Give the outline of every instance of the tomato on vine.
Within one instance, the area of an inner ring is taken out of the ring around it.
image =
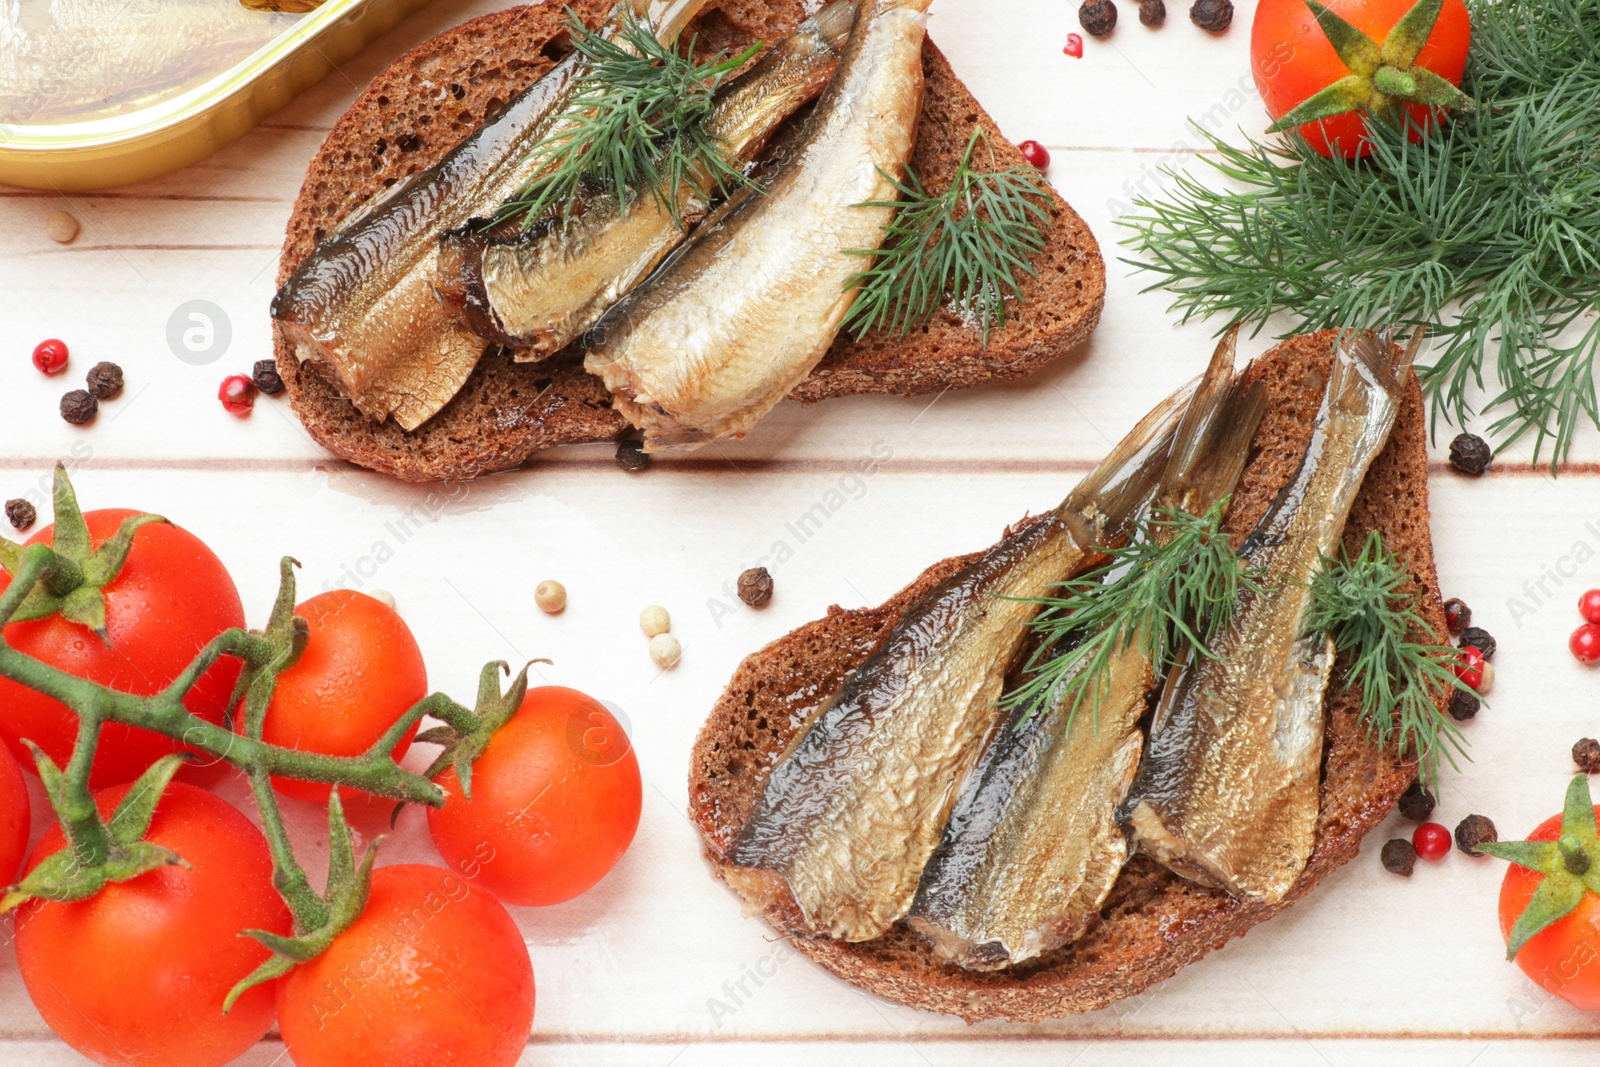
[[[296,608],[294,613],[309,624],[309,635],[300,658],[280,675],[263,723],[263,741],[273,745],[336,756],[356,756],[368,750],[404,713],[427,695],[427,679],[422,654],[408,626],[393,608],[364,593],[337,589],[311,597]],[[285,795],[313,802],[327,802],[329,786],[278,778],[273,783]],[[413,724],[393,753],[396,761],[403,757],[417,730]],[[236,714],[236,728],[243,729],[243,708]]]
[[[278,981],[279,1030],[296,1067],[351,1067],[357,1063],[393,1067],[512,1067],[522,1055],[531,1031],[535,1004],[535,977],[522,935],[503,905],[455,873],[434,866],[396,865],[375,870],[365,910],[319,955]]]
[[[1414,141],[1430,129],[1440,108],[1472,109],[1472,101],[1460,89],[1472,31],[1464,0],[1327,0],[1261,0],[1256,10],[1251,35],[1252,72],[1276,131],[1297,127],[1310,146],[1322,155],[1352,158],[1369,155],[1368,116],[1406,129]]]
[[[1586,775],[1577,775],[1569,785],[1563,813],[1541,823],[1525,841],[1479,844],[1478,851],[1511,861],[1503,881],[1499,901],[1500,927],[1508,943],[1508,954],[1526,974],[1546,990],[1582,1009],[1600,1009],[1600,837],[1596,831],[1600,809],[1593,805]]]
[[[498,727],[470,768],[470,799],[464,792],[459,771],[451,766],[436,779],[449,795],[444,807],[428,810],[430,831],[442,856],[453,867],[506,902],[521,905],[551,905],[571,899],[588,890],[612,869],[631,843],[640,819],[642,792],[638,761],[624,728],[602,704],[577,690],[549,685],[529,690],[508,720]]]
[[[24,776],[17,762],[7,749],[0,745],[0,886],[11,884],[26,853],[31,821],[30,803]]]
[[[13,648],[75,676],[135,695],[155,694],[176,679],[205,644],[230,628],[243,628],[245,621],[240,595],[222,563],[200,539],[184,529],[129,510],[107,509],[78,513],[75,498],[63,501],[58,483],[57,523],[35,533],[26,544],[48,544],[80,569],[84,581],[59,599],[54,613],[5,625],[5,639]],[[29,739],[62,766],[69,758],[77,732],[77,716],[63,704],[8,679],[0,678],[0,735],[25,768],[35,764],[22,742]],[[89,785],[96,789],[132,781],[163,756],[184,750],[181,743],[148,731],[110,722],[104,728]],[[184,701],[188,710],[207,721],[222,723],[240,667],[236,660],[222,658],[203,675]],[[214,782],[226,772],[225,766],[209,760],[182,773],[193,782]],[[117,537],[131,520],[135,528],[129,544]],[[0,572],[0,593],[10,585],[11,575]]]
[[[165,865],[126,881],[107,884],[95,896],[69,903],[34,898],[17,909],[15,937],[20,973],[31,998],[50,1028],[75,1050],[103,1065],[152,1067],[220,1067],[244,1054],[264,1036],[273,1022],[275,988],[266,984],[246,992],[226,1015],[221,1008],[227,992],[270,955],[265,948],[239,934],[249,927],[287,935],[291,916],[273,886],[273,864],[265,837],[242,813],[209,791],[173,782],[160,797],[143,840],[176,853],[187,866]],[[60,827],[49,829],[28,862],[30,871],[64,847]],[[108,819],[134,787],[124,786],[95,794],[95,805]]]

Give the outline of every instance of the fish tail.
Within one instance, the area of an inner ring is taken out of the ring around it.
[[[832,49],[836,51],[842,48],[855,25],[860,5],[858,0],[834,0],[807,19],[816,34]]]
[[[1198,380],[1181,387],[1144,416],[1099,465],[1077,485],[1057,510],[1060,515],[1082,514],[1091,515],[1109,531],[1121,526],[1148,502],[1158,487],[1174,439],[1175,429],[1196,392]]]
[[[1250,448],[1266,408],[1266,391],[1264,383],[1258,381],[1245,388],[1235,388],[1231,392],[1217,419],[1217,432],[1213,447],[1207,452],[1205,464],[1197,470],[1188,482],[1185,510],[1197,514],[1232,493],[1240,478],[1250,455]]]
[[[1335,343],[1336,357],[1328,396],[1342,407],[1364,410],[1373,384],[1392,400],[1398,402],[1409,370],[1421,346],[1422,331],[1415,332],[1405,348],[1397,346],[1388,333],[1380,334],[1367,330],[1348,330],[1340,333]]]
[[[1227,332],[1216,347],[1206,370],[1201,377],[1192,399],[1178,424],[1162,481],[1160,495],[1168,501],[1176,500],[1197,475],[1214,448],[1219,431],[1224,427],[1226,402],[1232,390],[1238,328],[1234,327]]]

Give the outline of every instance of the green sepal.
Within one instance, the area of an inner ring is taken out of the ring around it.
[[[282,977],[301,964],[317,958],[362,914],[369,899],[373,867],[383,838],[379,837],[366,850],[358,864],[355,860],[352,835],[343,811],[339,791],[336,787],[330,791],[328,815],[330,851],[329,872],[322,900],[326,907],[326,920],[315,928],[297,929],[291,938],[259,930],[246,930],[241,933],[266,947],[273,955],[229,991],[222,1010],[229,1011],[241,995],[257,985]]]
[[[1313,14],[1330,43],[1346,67],[1357,74],[1369,75],[1384,61],[1381,47],[1362,31],[1316,0],[1306,0],[1307,6]],[[1430,1],[1419,0],[1419,6]],[[1430,19],[1429,32],[1432,24]]]
[[[124,519],[116,533],[96,550],[65,467],[58,463],[54,476],[54,522],[51,546],[30,546],[26,549],[8,541],[0,543],[0,566],[15,575],[24,551],[40,547],[54,554],[52,564],[7,621],[31,621],[57,614],[89,628],[103,640],[107,640],[105,604],[102,590],[120,574],[139,528],[168,520],[153,514],[136,514]]]
[[[1268,132],[1279,132],[1362,109],[1392,125],[1400,125],[1402,104],[1471,111],[1475,106],[1473,99],[1456,86],[1414,62],[1434,30],[1442,8],[1442,0],[1418,0],[1388,33],[1381,45],[1317,0],[1305,0],[1324,34],[1350,74],[1298,104],[1268,127]]]
[[[1369,84],[1359,74],[1350,74],[1308,98],[1268,126],[1268,132],[1279,132],[1353,111],[1373,103]]]
[[[1391,29],[1379,49],[1379,62],[1402,69],[1411,67],[1432,33],[1443,6],[1443,0],[1418,0]]]
[[[429,730],[435,742],[445,746],[423,775],[432,781],[449,768],[455,771],[464,797],[470,801],[473,763],[484,753],[495,734],[517,713],[528,689],[528,671],[534,663],[550,663],[542,658],[529,661],[515,676],[502,694],[498,677],[503,672],[510,675],[509,664],[502,660],[488,664],[482,669],[475,711],[476,727],[464,731],[450,725]]]
[[[150,767],[130,788],[103,828],[111,844],[103,860],[97,863],[86,863],[70,845],[46,858],[0,901],[0,912],[7,911],[32,898],[61,902],[79,901],[95,895],[108,884],[129,881],[158,868],[170,866],[190,867],[187,862],[171,849],[144,841],[158,803],[175,774],[185,761],[185,756],[169,755]],[[47,755],[30,743],[43,785],[54,809],[65,813],[65,799],[70,792],[65,774]]]
[[[112,814],[109,824],[112,840],[118,845],[128,845],[141,841],[148,830],[159,802],[177,772],[189,760],[186,755],[174,754],[162,758],[145,771],[129,789]]]
[[[1515,922],[1508,936],[1507,960],[1514,960],[1524,945],[1541,931],[1572,913],[1588,893],[1600,893],[1600,865],[1593,861],[1600,856],[1600,839],[1587,774],[1574,776],[1566,792],[1559,836],[1556,841],[1495,842],[1478,845],[1477,852],[1506,860],[1544,876],[1525,909]]]

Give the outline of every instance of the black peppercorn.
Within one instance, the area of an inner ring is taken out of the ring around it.
[[[774,583],[769,571],[763,566],[745,570],[738,578],[737,587],[740,600],[749,606],[757,608],[765,606],[772,599]]]
[[[1410,877],[1413,873],[1417,856],[1415,849],[1411,842],[1404,839],[1390,839],[1382,846],[1381,861],[1385,869],[1401,876]]]
[[[1492,659],[1497,647],[1496,641],[1488,631],[1478,627],[1467,626],[1460,633],[1458,642],[1461,647],[1476,647],[1486,660]]]
[[[1451,598],[1444,603],[1444,610],[1448,631],[1452,635],[1458,634],[1471,623],[1471,609],[1466,603],[1458,598]]]
[[[623,469],[630,472],[636,472],[646,469],[650,464],[651,460],[650,455],[643,451],[643,442],[636,440],[625,440],[618,443],[615,455],[616,462]]]
[[[1459,823],[1455,831],[1455,838],[1458,848],[1467,855],[1482,856],[1475,850],[1479,844],[1496,842],[1498,838],[1495,826],[1487,817],[1471,813]]]
[[[1459,721],[1471,720],[1477,714],[1481,707],[1481,699],[1474,693],[1459,689],[1453,689],[1447,710],[1453,719]]]
[[[1139,7],[1139,19],[1142,24],[1151,28],[1157,28],[1164,24],[1166,16],[1166,9],[1164,0],[1140,0]]]
[[[1435,807],[1436,801],[1432,793],[1424,787],[1420,781],[1414,781],[1402,795],[1398,802],[1397,808],[1405,818],[1419,823],[1427,821]]]
[[[252,381],[256,388],[262,393],[269,396],[275,396],[281,394],[285,387],[281,377],[278,372],[275,359],[268,359],[258,360],[253,366]]]
[[[1227,30],[1231,24],[1234,12],[1232,0],[1195,0],[1189,11],[1191,20],[1200,28],[1212,33],[1221,33]]]
[[[111,400],[120,395],[124,387],[124,378],[122,368],[113,362],[102,361],[94,365],[87,374],[88,391],[98,400]]]
[[[1079,9],[1079,21],[1084,31],[1095,37],[1102,37],[1111,33],[1117,23],[1117,10],[1111,0],[1084,0]]]
[[[60,414],[65,421],[75,425],[86,424],[94,419],[98,410],[98,402],[92,394],[85,390],[74,390],[65,394],[60,401]]]
[[[5,501],[5,513],[12,526],[19,531],[25,531],[33,526],[37,518],[36,510],[33,504],[23,498],[16,498]]]
[[[1459,472],[1474,476],[1481,475],[1489,465],[1493,454],[1488,444],[1481,437],[1463,432],[1452,440],[1449,450],[1450,463]]]
[[[1600,772],[1600,741],[1593,738],[1583,738],[1574,744],[1572,750],[1572,758],[1579,770],[1589,774]]]

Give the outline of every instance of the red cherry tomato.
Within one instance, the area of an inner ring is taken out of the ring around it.
[[[296,613],[310,624],[309,638],[300,660],[281,674],[263,723],[263,740],[274,745],[337,756],[355,756],[364,753],[408,710],[427,695],[426,671],[422,654],[408,626],[394,610],[372,596],[349,590],[336,590],[314,596],[297,607]],[[328,785],[275,778],[275,786],[285,795],[313,802],[326,802],[330,789]],[[414,724],[393,751],[397,760],[405,755],[417,730]],[[244,713],[242,704],[235,716],[236,729],[243,729]]]
[[[1600,624],[1586,623],[1574,631],[1569,640],[1569,649],[1580,662],[1590,665],[1600,662]]]
[[[1600,589],[1591,589],[1583,594],[1580,598],[1578,607],[1581,615],[1588,623],[1600,624]]]
[[[219,386],[218,398],[226,411],[237,417],[245,417],[251,413],[257,390],[252,379],[244,375],[232,375],[225,378]]]
[[[367,908],[324,954],[295,969],[278,984],[279,1030],[296,1067],[510,1067],[520,1059],[531,1031],[535,1002],[534,975],[523,937],[504,906],[457,874],[430,865],[395,865],[375,870]]]
[[[68,349],[64,342],[56,339],[50,339],[40,343],[33,349],[32,360],[35,367],[46,375],[55,375],[66,368],[69,357]]]
[[[31,821],[30,800],[22,771],[8,749],[0,746],[0,886],[11,885],[26,853]]]
[[[428,811],[431,834],[442,856],[453,867],[509,904],[548,905],[567,901],[592,887],[615,865],[633,840],[640,816],[642,793],[637,759],[624,729],[604,706],[579,691],[561,687],[530,688],[518,711],[493,739],[473,768],[471,801],[464,798],[453,769],[437,779],[449,797],[444,807]]]
[[[1026,140],[1017,145],[1020,151],[1030,165],[1041,171],[1047,170],[1050,164],[1050,155],[1047,149],[1036,140]]]
[[[1350,73],[1304,0],[1259,0],[1251,34],[1251,61],[1255,82],[1269,113],[1276,119]],[[1457,86],[1463,77],[1470,38],[1470,19],[1463,0],[1445,0],[1432,32],[1415,62]],[[1366,119],[1358,110],[1298,128],[1312,148],[1324,155],[1367,156]],[[1391,29],[1412,8],[1414,0],[1326,0],[1325,6],[1381,45]],[[1411,136],[1417,140],[1432,118],[1427,107],[1413,105],[1408,109],[1417,127]]]
[[[99,1064],[150,1067],[220,1067],[246,1053],[271,1028],[276,990],[271,982],[248,991],[225,1016],[221,1004],[231,988],[269,957],[266,948],[238,934],[247,927],[289,934],[291,917],[273,887],[271,857],[263,834],[240,812],[212,793],[175,782],[160,801],[146,839],[176,851],[191,867],[163,867],[126,882],[110,884],[93,898],[73,903],[31,901],[17,910],[16,947],[22,979],[47,1025],[70,1046]],[[59,827],[49,829],[30,859],[30,869],[64,846]],[[129,787],[124,786],[95,795],[98,810],[108,817]]]
[[[1587,892],[1574,910],[1529,939],[1516,956],[1517,965],[1545,990],[1584,1010],[1600,1010],[1600,896]],[[1511,930],[1545,876],[1511,863],[1503,879],[1498,908],[1501,931],[1508,943]],[[1540,824],[1527,840],[1552,841],[1560,837],[1561,817],[1557,815]]]
[[[104,588],[109,645],[86,627],[57,616],[7,625],[4,637],[14,648],[74,675],[136,695],[154,694],[175,679],[208,642],[229,628],[245,626],[240,596],[222,563],[199,538],[177,526],[151,523],[137,531],[123,571]],[[62,766],[69,758],[77,730],[77,717],[62,704],[11,681],[0,678],[0,733],[23,767],[33,771],[34,761],[20,741],[30,739]],[[116,724],[104,726],[90,783],[94,789],[134,780],[161,757],[184,749],[180,743],[159,735]],[[203,676],[184,702],[193,714],[221,724],[240,668],[237,661],[224,656]],[[115,534],[124,518],[137,513],[120,508],[85,513],[92,544],[98,546]],[[203,764],[180,772],[187,780],[213,783],[225,774],[228,767],[205,755]],[[53,543],[53,525],[34,533],[28,543]],[[0,592],[8,586],[10,578],[0,573]]]
[[[1431,822],[1418,825],[1413,834],[1413,846],[1420,857],[1430,860],[1439,860],[1448,854],[1451,848],[1453,839],[1450,831],[1443,825]]]

